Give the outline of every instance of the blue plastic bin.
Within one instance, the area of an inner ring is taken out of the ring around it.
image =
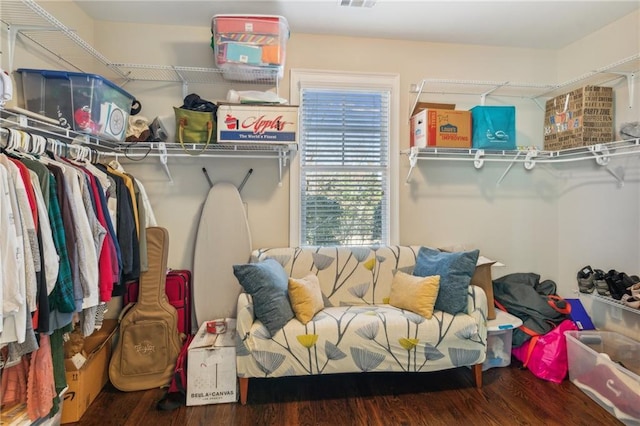
[[[16,70],[21,74],[25,105],[27,110],[58,120],[61,126],[102,138],[123,142],[125,138],[128,121],[134,97],[113,83],[98,75],[72,72],[21,68]]]

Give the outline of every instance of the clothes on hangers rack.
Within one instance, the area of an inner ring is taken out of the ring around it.
[[[0,149],[0,231],[3,236],[0,243],[0,346],[6,361],[4,373],[14,364],[17,369],[3,378],[25,373],[29,389],[47,389],[31,402],[26,401],[32,422],[58,407],[49,400],[66,386],[61,336],[79,321],[83,335],[89,335],[102,324],[106,304],[112,297],[123,293],[126,281],[138,279],[140,271],[140,236],[145,237],[139,226],[156,226],[155,217],[141,182],[126,172],[97,162],[102,159],[95,150],[20,130],[0,128],[0,141],[7,142]],[[5,395],[20,394],[23,398],[23,392],[2,392],[1,403],[5,402]],[[33,363],[31,368],[18,368],[25,359]],[[49,343],[48,336],[52,336],[50,351],[42,345]]]

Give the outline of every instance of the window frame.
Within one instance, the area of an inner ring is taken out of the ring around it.
[[[305,88],[364,89],[378,89],[389,90],[389,148],[388,182],[389,226],[387,244],[394,245],[399,244],[399,158],[400,154],[399,133],[399,107],[400,101],[399,84],[400,78],[399,74],[383,73],[371,73],[336,71],[292,69],[290,73],[290,101],[292,105],[299,105],[301,98],[301,88]],[[301,246],[301,197],[299,185],[300,177],[300,155],[296,155],[291,159],[290,168],[290,218],[289,243],[291,247]]]

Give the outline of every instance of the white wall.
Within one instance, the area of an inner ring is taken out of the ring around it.
[[[400,183],[400,243],[433,245],[474,244],[485,254],[506,264],[506,268],[494,269],[494,276],[515,272],[535,272],[557,282],[562,296],[574,296],[576,271],[586,264],[606,270],[613,269],[639,274],[640,243],[638,157],[612,161],[611,168],[625,167],[625,180],[622,188],[603,168],[588,162],[547,167],[540,165],[529,171],[516,163],[497,186],[510,163],[488,163],[478,171],[471,162],[420,161],[406,184]],[[438,78],[545,83],[562,82],[638,53],[640,13],[636,12],[559,51],[297,34],[293,33],[287,47],[286,77],[280,82],[280,96],[289,96],[288,70],[296,68],[399,73],[401,83],[401,149],[408,149],[408,111],[415,98],[408,87],[424,78]],[[241,194],[247,205],[254,247],[288,245],[290,184],[287,170],[280,187],[276,160],[193,158],[170,158],[169,163],[174,182],[169,183],[157,159],[134,162],[121,159],[126,169],[144,182],[160,224],[170,231],[169,267],[191,269],[197,221],[209,185],[200,169],[206,167],[213,181],[225,180],[238,184],[250,167],[255,170]],[[108,58],[115,62],[213,67],[208,17],[200,28],[95,22],[92,27],[81,13],[58,2],[44,2],[65,24],[76,29]],[[124,87],[143,103],[143,116],[172,115],[172,107],[182,104],[182,87],[173,83],[131,82]],[[488,97],[487,105],[515,104],[517,108],[517,145],[542,145],[543,111],[529,99]],[[629,109],[625,82],[616,85],[616,126],[622,121],[638,120],[640,103],[636,89],[634,109]],[[455,103],[460,110],[479,104],[480,100],[472,96],[425,95],[420,100]],[[190,85],[189,90],[211,100],[222,99],[231,85]],[[21,43],[14,67],[43,67],[41,59],[26,51]],[[404,182],[410,169],[406,155],[401,157],[400,182]],[[6,67],[6,55],[1,64]]]
[[[638,275],[640,268],[639,180],[639,159],[634,156],[611,162],[609,168],[625,178],[623,186],[618,185],[616,179],[600,167],[594,164],[557,168],[562,177],[558,181],[561,192],[558,202],[559,219],[558,234],[558,253],[562,255],[557,278],[563,282],[573,282],[577,269],[587,264],[606,271],[612,269]],[[558,81],[566,81],[576,76],[605,67],[622,59],[636,55],[640,52],[640,12],[635,12],[556,52]],[[635,338],[640,334],[640,319],[636,313],[586,298],[582,299],[597,327],[617,331]],[[640,101],[639,78],[637,72],[634,80],[635,90],[631,99],[625,77],[613,83],[615,88],[615,103],[616,133],[622,123],[640,120]]]

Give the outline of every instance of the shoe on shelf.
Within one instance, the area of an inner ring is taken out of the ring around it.
[[[577,274],[577,279],[580,292],[585,293],[591,293],[595,290],[594,275],[594,271],[590,266],[586,266],[580,270]]]
[[[624,285],[624,294],[632,295],[630,288],[635,284],[638,283],[638,280],[635,280],[634,277],[629,276],[625,273],[623,272],[619,274],[619,275],[623,285]]]
[[[626,286],[623,278],[626,274],[617,271],[612,269],[605,276],[605,280],[607,283],[611,297],[617,300],[621,300],[622,296],[626,293]]]
[[[640,282],[637,282],[631,285],[632,286],[627,287],[627,294],[629,294],[632,296],[640,298]]]
[[[595,269],[593,274],[594,278],[594,283],[597,293],[602,296],[611,297],[611,293],[610,293],[608,284],[605,278],[606,275],[604,271],[600,269]]]
[[[631,296],[627,294],[624,294],[621,299],[622,303],[627,306],[632,307],[630,308],[640,309],[640,297]]]

